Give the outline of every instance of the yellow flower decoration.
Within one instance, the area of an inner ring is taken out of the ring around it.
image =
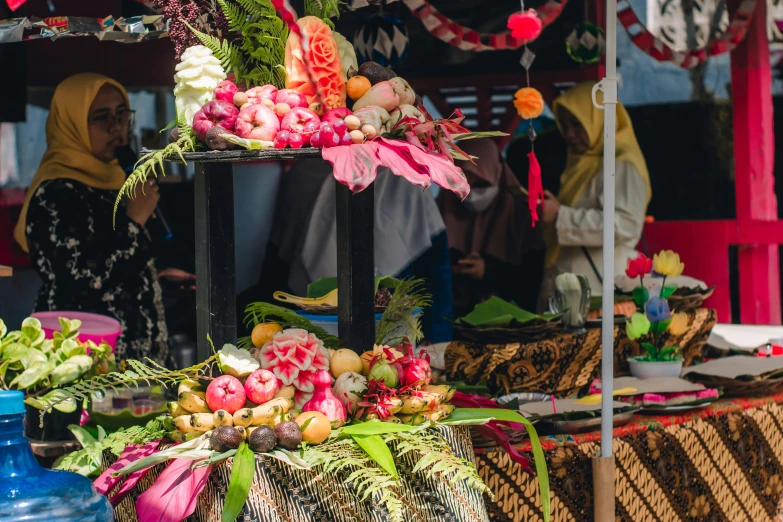
[[[680,261],[680,255],[670,250],[664,250],[659,253],[654,255],[653,262],[653,267],[655,272],[661,275],[669,277],[677,277],[683,274],[685,264]]]
[[[646,315],[638,312],[635,312],[630,318],[626,320],[626,332],[629,340],[635,340],[649,333],[651,324]]]
[[[688,317],[686,313],[682,312],[678,312],[673,314],[671,322],[668,327],[669,332],[676,337],[683,335],[687,332],[689,328]]]

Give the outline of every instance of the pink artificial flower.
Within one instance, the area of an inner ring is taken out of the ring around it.
[[[511,31],[511,36],[516,39],[522,40],[526,43],[535,40],[541,34],[543,27],[543,22],[539,17],[535,9],[528,9],[528,10],[512,14],[508,20],[507,26]]]

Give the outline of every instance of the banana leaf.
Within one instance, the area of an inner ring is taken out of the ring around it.
[[[328,278],[322,278],[310,284],[307,289],[307,298],[319,298],[324,296],[337,288],[337,277],[330,277]],[[382,276],[380,277],[375,277],[375,290],[376,294],[379,288],[385,288],[392,289],[396,288],[400,281],[399,280],[389,276]]]
[[[529,312],[522,309],[515,304],[494,296],[489,299],[477,305],[472,312],[465,316],[456,320],[457,324],[476,327],[510,327],[516,325],[524,325],[536,321],[542,321],[547,322],[558,319],[563,315],[561,314],[548,314],[540,315]]]

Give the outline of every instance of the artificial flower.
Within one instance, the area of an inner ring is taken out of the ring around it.
[[[663,276],[672,277],[677,277],[683,274],[684,268],[684,263],[680,261],[680,255],[670,250],[664,250],[659,253],[654,255],[653,262],[653,267],[655,272]]]
[[[644,313],[635,312],[630,318],[626,320],[626,334],[630,340],[635,340],[648,334],[651,326],[650,322]]]
[[[543,23],[541,19],[538,15],[536,9],[528,9],[528,10],[512,14],[508,19],[507,26],[511,31],[511,36],[516,39],[522,40],[526,43],[535,40],[541,34],[543,27]]]
[[[664,299],[660,297],[655,296],[650,298],[648,302],[645,305],[645,313],[650,322],[662,322],[672,318],[668,302]]]
[[[515,92],[514,105],[520,117],[527,120],[537,118],[543,111],[544,103],[542,95],[537,89],[529,87],[524,87]]]
[[[652,271],[653,265],[653,260],[642,253],[639,253],[636,258],[629,257],[627,260],[626,274],[629,278],[634,279],[638,277],[642,277]]]
[[[687,314],[683,312],[679,312],[672,314],[672,320],[668,327],[669,332],[674,336],[679,336],[683,335],[687,332],[689,327]]]

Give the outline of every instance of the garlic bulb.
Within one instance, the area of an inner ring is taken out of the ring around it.
[[[333,36],[337,45],[343,69],[343,72],[346,78],[351,67],[357,71],[359,67],[354,47],[345,37],[334,30]]]
[[[176,67],[177,72],[174,77],[176,84],[174,91],[177,114],[184,116],[188,125],[192,125],[194,115],[204,105],[213,99],[215,89],[219,83],[226,78],[225,72],[219,61],[207,47],[200,45],[189,47],[182,55],[181,60]]]

